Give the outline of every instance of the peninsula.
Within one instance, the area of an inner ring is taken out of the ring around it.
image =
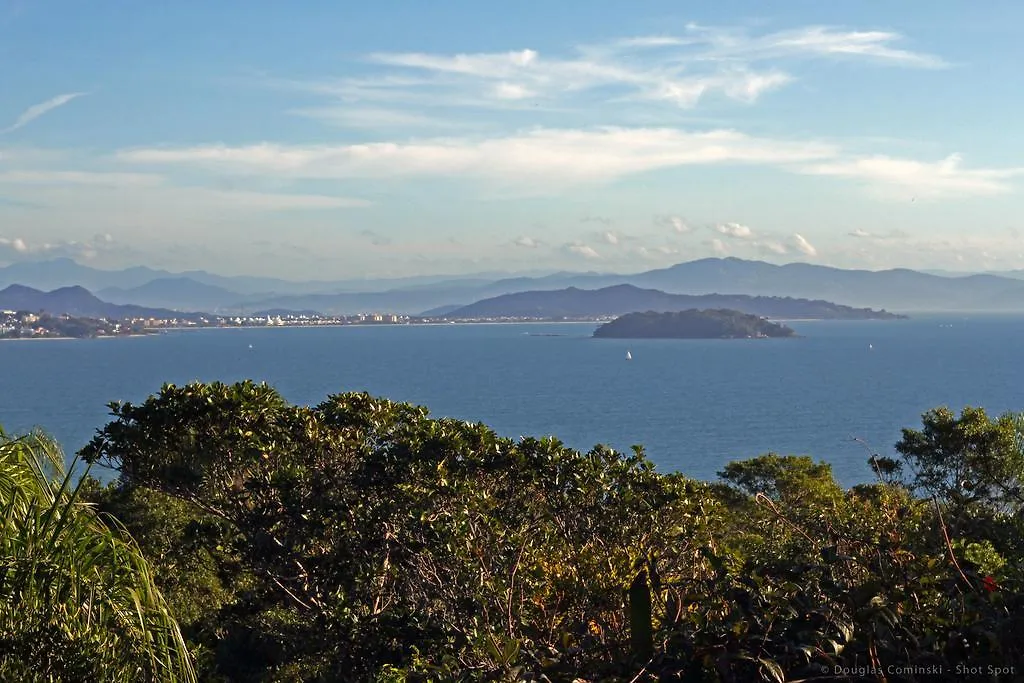
[[[140,335],[148,333],[143,325],[137,322],[108,320],[66,315],[53,315],[23,311],[0,310],[0,339],[74,339]]]
[[[691,309],[677,312],[639,312],[626,314],[598,327],[592,335],[597,338],[623,338],[627,339],[658,338],[699,339],[793,337],[796,332],[783,324],[771,322],[759,316],[726,309],[710,310]]]

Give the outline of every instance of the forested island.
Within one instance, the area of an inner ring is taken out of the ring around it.
[[[598,338],[618,338],[629,339],[658,338],[691,339],[725,339],[748,338],[793,337],[796,332],[787,326],[769,321],[759,316],[726,309],[714,310],[691,310],[668,312],[639,312],[626,314],[598,327],[592,335]]]
[[[875,480],[844,490],[827,464],[804,456],[765,455],[728,464],[713,483],[656,471],[641,449],[622,454],[600,445],[581,453],[550,437],[505,439],[483,424],[430,417],[425,408],[358,393],[333,394],[316,406],[292,405],[270,386],[247,383],[167,385],[142,403],[111,403],[110,421],[78,455],[87,463],[108,466],[117,478],[108,484],[64,474],[62,453],[41,433],[0,440],[0,681],[334,682],[405,683],[436,681],[600,681],[604,683],[860,681],[1014,681],[1024,672],[1024,498],[1024,419],[1015,413],[992,418],[979,408],[929,410],[918,429],[905,428],[892,457],[870,456]]]

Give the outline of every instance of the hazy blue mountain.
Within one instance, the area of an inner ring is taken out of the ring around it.
[[[549,275],[504,277],[480,273],[461,276],[413,276],[404,278],[295,282],[259,277],[222,276],[198,271],[176,274],[145,268],[105,271],[90,268],[66,259],[31,264],[21,263],[0,269],[0,286],[15,283],[45,289],[78,284],[92,291],[123,290],[108,293],[115,299],[147,306],[194,309],[197,302],[211,304],[220,311],[238,313],[269,309],[315,310],[330,314],[369,312],[416,314],[426,310],[464,306],[479,300],[516,292],[575,288],[596,289],[624,283],[674,294],[741,294],[830,300],[845,305],[903,311],[1024,311],[1024,272],[1019,278],[988,274],[944,276],[903,269],[878,271],[850,270],[800,263],[781,265],[731,258],[708,258],[635,274],[555,273]],[[156,280],[161,282],[139,292],[129,292]],[[216,289],[199,289],[197,284]],[[234,299],[225,292],[238,294]]]
[[[694,309],[729,309],[743,313],[781,319],[885,319],[897,317],[887,312],[852,308],[825,301],[774,297],[755,297],[744,295],[689,295],[671,294],[651,289],[643,289],[630,285],[617,285],[594,290],[572,288],[550,291],[532,291],[509,294],[483,300],[450,312],[446,317],[453,318],[514,317],[534,317],[543,318],[608,316],[640,311],[673,312]]]
[[[984,274],[949,277],[936,276],[905,269],[879,271],[849,270],[799,263],[780,266],[757,261],[715,258],[683,263],[667,268],[628,275],[591,274],[556,274],[539,278],[521,277],[505,279],[477,287],[461,287],[444,290],[427,287],[417,289],[413,297],[406,291],[382,292],[369,297],[353,295],[273,301],[274,307],[322,308],[338,313],[378,308],[383,311],[405,313],[449,311],[482,299],[518,292],[567,289],[598,289],[619,284],[628,284],[672,294],[740,294],[829,300],[847,306],[879,308],[896,311],[1024,311],[1024,284],[1021,280]]]
[[[991,275],[944,277],[903,269],[881,271],[847,270],[801,263],[779,266],[762,262],[727,258],[701,260],[629,275],[559,273],[541,277],[515,277],[479,285],[449,282],[438,285],[373,292],[276,297],[248,304],[248,310],[272,308],[320,310],[325,313],[340,314],[368,311],[413,314],[429,311],[433,314],[441,314],[483,299],[525,291],[552,291],[572,287],[591,290],[621,284],[628,284],[672,294],[741,294],[830,300],[847,306],[879,308],[897,311],[1024,311],[1024,281]]]
[[[60,288],[47,292],[20,285],[11,285],[0,291],[0,309],[7,310],[38,312],[45,312],[55,315],[65,314],[78,317],[118,319],[134,317],[197,317],[197,314],[185,314],[164,309],[112,304],[101,300],[84,288],[79,286]]]
[[[942,277],[905,269],[896,269],[880,271],[850,270],[800,263],[779,266],[762,262],[728,258],[699,260],[628,277],[629,283],[673,293],[699,294],[721,292],[825,299],[848,305],[879,307],[895,310],[1024,310],[1024,284],[1016,280],[989,275],[971,275],[959,277]]]
[[[43,261],[20,262],[0,267],[0,287],[19,284],[47,291],[62,287],[78,285],[96,292],[109,290],[116,296],[124,296],[144,305],[172,305],[176,308],[187,307],[190,296],[197,294],[192,282],[238,294],[232,302],[226,296],[224,305],[246,302],[255,297],[264,299],[274,296],[310,294],[377,293],[390,290],[432,288],[445,290],[484,285],[511,276],[508,272],[486,272],[455,275],[412,276],[384,278],[318,279],[295,281],[259,276],[227,276],[196,270],[177,273],[140,266],[119,270],[103,270],[80,264],[68,257]],[[149,300],[119,290],[135,290],[155,280],[179,280],[183,288],[182,296],[175,299],[173,287],[168,283],[156,287],[151,291],[159,299]],[[524,275],[543,275],[545,271],[532,271]]]
[[[991,274],[997,276],[1015,279],[1024,279],[1024,270],[1009,270],[1011,271],[992,272]]]
[[[0,288],[13,284],[19,284],[38,289],[48,291],[65,287],[80,286],[92,291],[97,291],[109,287],[117,287],[130,288],[139,286],[154,279],[171,276],[167,271],[153,269],[142,266],[114,271],[101,270],[79,264],[70,258],[60,258],[45,261],[29,262],[18,262],[0,268]]]
[[[118,270],[105,270],[82,265],[69,258],[60,258],[46,261],[18,262],[0,268],[0,287],[12,284],[20,284],[45,290],[76,285],[85,287],[91,291],[99,291],[107,289],[133,289],[159,279],[188,279],[199,283],[245,294],[268,293],[292,293],[333,291],[337,284],[327,281],[293,282],[274,278],[239,276],[224,276],[201,271],[191,271],[179,273],[142,267],[136,267]]]
[[[256,301],[234,308],[231,312],[252,314],[257,311],[269,310],[316,311],[324,314],[337,315],[375,312],[386,313],[414,314],[427,309],[448,304],[454,301],[458,304],[470,303],[486,295],[487,287],[471,287],[450,287],[445,289],[421,288],[375,292],[354,292],[334,294],[321,294],[281,296]]]
[[[176,277],[172,278],[159,278],[130,289],[112,287],[99,290],[96,294],[104,300],[116,304],[129,304],[165,308],[176,310],[198,310],[214,312],[225,307],[237,306],[246,297],[242,294],[213,285],[203,283],[187,277]]]

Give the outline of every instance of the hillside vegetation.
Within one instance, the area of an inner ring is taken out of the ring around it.
[[[1015,680],[1009,668],[1024,671],[1022,575],[1024,563],[1022,422],[1012,414],[993,419],[980,409],[929,411],[919,429],[905,429],[893,458],[871,457],[878,480],[846,491],[834,481],[828,465],[803,457],[770,454],[728,465],[714,484],[656,471],[639,448],[625,455],[600,446],[582,454],[553,439],[504,439],[484,425],[430,417],[424,408],[357,393],[333,395],[315,407],[290,405],[270,386],[247,383],[168,386],[141,404],[112,404],[112,419],[80,454],[85,461],[113,467],[118,477],[106,487],[90,481],[67,501],[91,500],[95,509],[77,507],[84,529],[101,536],[130,533],[147,562],[147,575],[135,564],[103,565],[124,576],[150,576],[188,643],[197,678],[206,681],[635,681],[966,680],[958,666],[985,672],[977,680]],[[10,648],[7,644],[32,642],[36,620],[12,619],[13,614],[46,614],[57,634],[72,614],[58,609],[62,593],[40,592],[27,604],[22,573],[1,569],[7,617],[0,625],[0,670],[24,672],[24,680],[74,680],[106,661],[177,661],[136,659],[145,649],[110,649],[118,627],[108,618],[71,633],[72,649]],[[68,555],[58,546],[33,548],[40,568],[61,557],[71,586],[88,586],[87,556]],[[0,569],[18,557],[9,523],[4,529]],[[87,680],[168,680],[142,670],[134,679],[112,670]],[[2,485],[0,505],[8,506],[12,487]]]

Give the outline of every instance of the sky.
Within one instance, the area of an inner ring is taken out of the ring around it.
[[[529,271],[635,272],[715,255],[871,269],[903,267],[968,271],[1024,269],[1024,90],[1019,88],[1024,4],[1015,0],[819,2],[542,1],[265,1],[0,0],[0,263],[68,257],[99,268],[146,266],[304,279]]]

